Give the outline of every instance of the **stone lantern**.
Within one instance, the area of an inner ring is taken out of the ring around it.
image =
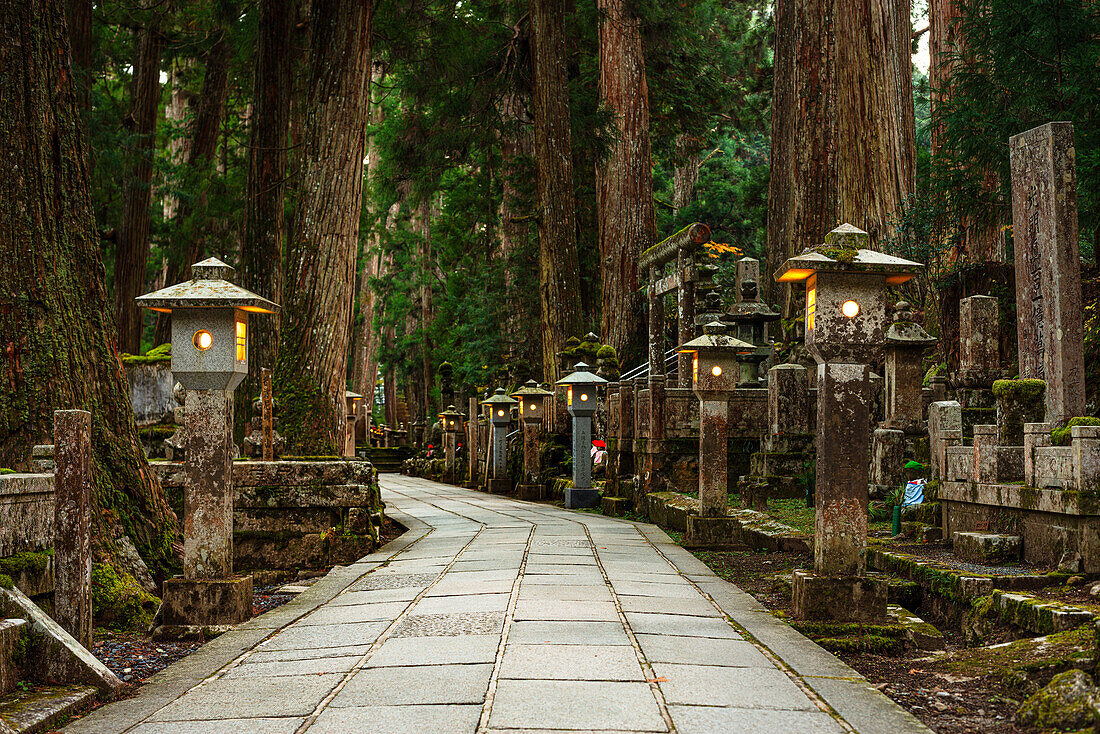
[[[519,488],[519,499],[537,500],[542,498],[542,487],[540,479],[539,440],[540,429],[546,415],[546,402],[554,393],[540,388],[534,380],[529,380],[524,386],[512,394],[519,404],[519,416],[523,431],[524,453],[524,481]]]
[[[778,282],[806,282],[805,344],[817,362],[818,409],[816,446],[815,525],[815,572],[796,571],[793,577],[794,612],[797,617],[854,621],[878,620],[885,615],[886,585],[863,576],[866,544],[871,414],[870,364],[882,356],[887,324],[887,287],[906,282],[923,269],[921,264],[870,250],[868,234],[846,223],[829,233],[824,244],[787,260],[774,275]]]
[[[576,371],[556,383],[567,388],[567,411],[573,418],[572,442],[573,446],[573,487],[565,489],[565,506],[570,509],[596,506],[600,502],[599,492],[591,487],[591,469],[592,459],[590,454],[592,417],[596,411],[598,396],[598,387],[608,381],[588,371],[588,365],[582,362],[576,364]]]
[[[455,483],[455,464],[457,432],[462,426],[464,415],[456,409],[455,405],[449,405],[445,411],[439,415],[442,422],[446,462],[446,475],[450,483]]]
[[[754,345],[727,335],[725,325],[717,321],[704,325],[704,334],[680,346],[677,351],[691,355],[692,367],[692,387],[700,403],[699,495],[701,516],[708,518],[724,518],[728,507],[727,492],[727,427],[729,416],[728,402],[738,384],[739,360],[755,351]]]
[[[507,396],[503,388],[497,388],[492,397],[482,402],[487,407],[492,431],[491,444],[491,476],[488,481],[488,492],[493,493],[506,493],[510,491],[510,482],[507,476],[506,459],[506,443],[507,431],[511,418],[511,408],[518,402]]]
[[[742,258],[737,264],[739,300],[721,317],[722,322],[733,325],[733,336],[756,347],[751,354],[742,355],[739,360],[741,372],[739,387],[745,388],[756,387],[764,387],[760,375],[760,365],[773,354],[767,340],[767,324],[780,318],[781,314],[762,302],[759,295],[759,262],[752,258]]]
[[[344,451],[345,458],[354,458],[356,455],[356,437],[355,433],[358,405],[362,399],[362,395],[351,391],[345,391],[345,411],[346,427]]]
[[[252,576],[233,577],[233,391],[248,372],[249,315],[277,313],[277,304],[232,283],[234,269],[213,257],[192,266],[192,279],[137,298],[139,305],[171,315],[173,377],[183,387],[185,412],[184,537],[183,577],[165,580],[161,618],[162,626],[184,633],[239,624],[252,616]]]

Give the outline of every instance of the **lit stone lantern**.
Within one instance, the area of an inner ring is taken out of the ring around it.
[[[488,481],[488,492],[493,493],[508,493],[511,489],[510,482],[507,476],[506,459],[506,441],[507,431],[511,418],[511,410],[517,401],[507,396],[503,388],[497,388],[492,397],[482,402],[487,407],[492,430],[491,447],[491,476]]]
[[[344,456],[348,458],[354,458],[356,455],[356,438],[355,431],[357,416],[358,405],[362,399],[362,395],[351,391],[345,391],[345,407],[346,429],[345,437]]]
[[[455,464],[457,431],[462,427],[464,416],[454,405],[450,405],[440,416],[442,423],[446,462],[446,475],[450,483],[455,483]]]
[[[796,571],[793,578],[794,612],[799,617],[856,621],[878,619],[885,615],[886,585],[863,576],[866,544],[871,412],[870,364],[881,358],[886,334],[888,287],[906,282],[923,269],[922,264],[870,250],[868,234],[846,223],[829,233],[824,244],[785,261],[775,275],[778,282],[806,282],[805,344],[817,362],[818,405],[816,455],[815,572]]]
[[[183,578],[165,580],[161,620],[164,628],[210,628],[239,624],[252,616],[252,576],[233,577],[233,391],[248,372],[249,314],[273,314],[279,309],[275,303],[232,283],[233,268],[214,258],[192,265],[192,279],[137,298],[139,305],[172,315],[172,375],[184,390],[185,425],[184,540]]]
[[[511,395],[519,403],[519,416],[523,431],[524,453],[524,480],[519,489],[519,499],[537,500],[543,498],[542,485],[540,480],[539,439],[540,429],[545,418],[547,401],[555,393],[540,388],[534,380],[529,380],[524,386]]]
[[[725,334],[725,325],[717,321],[704,325],[704,334],[680,346],[678,352],[692,355],[692,386],[700,405],[699,492],[701,517],[706,518],[721,518],[724,522],[727,514],[728,459],[727,455],[729,400],[739,381],[739,358],[754,354],[754,345]],[[716,527],[712,533],[696,533],[702,536],[714,536],[719,532]],[[705,537],[699,537],[700,545]],[[703,531],[701,524],[697,529]]]
[[[591,487],[591,472],[592,458],[590,453],[592,417],[597,407],[598,387],[608,381],[588,371],[588,365],[582,362],[576,364],[576,371],[556,383],[567,388],[567,411],[573,418],[572,442],[573,446],[573,487],[565,489],[565,506],[570,509],[596,506],[600,501],[599,492]]]

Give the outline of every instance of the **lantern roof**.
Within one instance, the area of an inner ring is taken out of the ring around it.
[[[781,314],[777,311],[772,310],[770,306],[760,301],[742,301],[732,305],[722,317],[723,321],[733,322],[772,321],[780,318]]]
[[[881,274],[886,276],[887,284],[903,284],[925,268],[921,263],[871,250],[869,235],[851,224],[843,224],[827,234],[823,244],[806,250],[800,254],[787,260],[774,275],[776,282],[794,282],[803,281],[818,272],[835,272]]]
[[[726,325],[719,321],[712,321],[704,326],[704,334],[678,347],[678,351],[684,353],[694,352],[703,349],[726,349],[733,350],[740,354],[745,354],[755,350],[756,346],[725,334]]]
[[[512,398],[533,397],[549,397],[555,393],[542,389],[533,379],[526,382],[524,386],[512,393]]]
[[[896,304],[895,309],[895,321],[886,329],[885,342],[888,346],[915,347],[926,347],[935,344],[938,340],[927,333],[921,325],[913,321],[913,313],[909,303],[903,301]]]
[[[607,380],[599,376],[588,371],[589,365],[582,362],[578,362],[575,367],[575,371],[561,380],[557,381],[557,385],[589,385],[602,384],[607,382]]]
[[[357,399],[361,399],[363,397],[362,395],[346,389],[345,394],[345,398]]]
[[[173,308],[238,308],[247,312],[272,314],[279,311],[279,305],[232,282],[235,269],[216,258],[212,257],[191,265],[192,279],[135,298],[138,305],[169,314]]]
[[[494,405],[498,404],[505,405],[513,405],[517,403],[517,401],[506,395],[504,388],[497,388],[492,397],[482,401],[481,405]]]
[[[454,405],[450,405],[441,415],[442,417],[455,419],[460,418],[464,418],[464,414],[458,411]]]

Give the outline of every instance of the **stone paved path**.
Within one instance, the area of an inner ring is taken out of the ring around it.
[[[334,572],[293,602],[222,637],[157,676],[136,697],[103,708],[68,727],[70,732],[198,733],[485,732],[588,731],[613,732],[794,732],[816,734],[850,731],[896,733],[928,731],[843,664],[772,617],[749,596],[718,578],[654,527],[506,499],[398,475],[382,475],[388,509],[411,530],[381,552]]]

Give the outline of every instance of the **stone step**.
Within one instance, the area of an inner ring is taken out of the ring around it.
[[[69,686],[36,686],[28,690],[16,690],[0,697],[0,732],[7,734],[38,734],[51,731],[62,722],[91,708],[96,699],[96,689],[90,686],[73,685]]]
[[[984,564],[998,564],[1009,561],[1017,561],[1021,558],[1022,544],[1021,536],[1002,534],[971,532],[954,532],[952,536],[953,551],[956,558],[960,560]]]
[[[26,624],[25,619],[0,619],[0,695],[5,694],[14,689],[20,677],[20,665],[18,658],[20,647],[19,643],[21,634]]]
[[[887,604],[887,614],[905,629],[906,638],[912,646],[919,650],[929,651],[944,650],[945,646],[943,634],[936,628],[911,612],[898,605]]]

